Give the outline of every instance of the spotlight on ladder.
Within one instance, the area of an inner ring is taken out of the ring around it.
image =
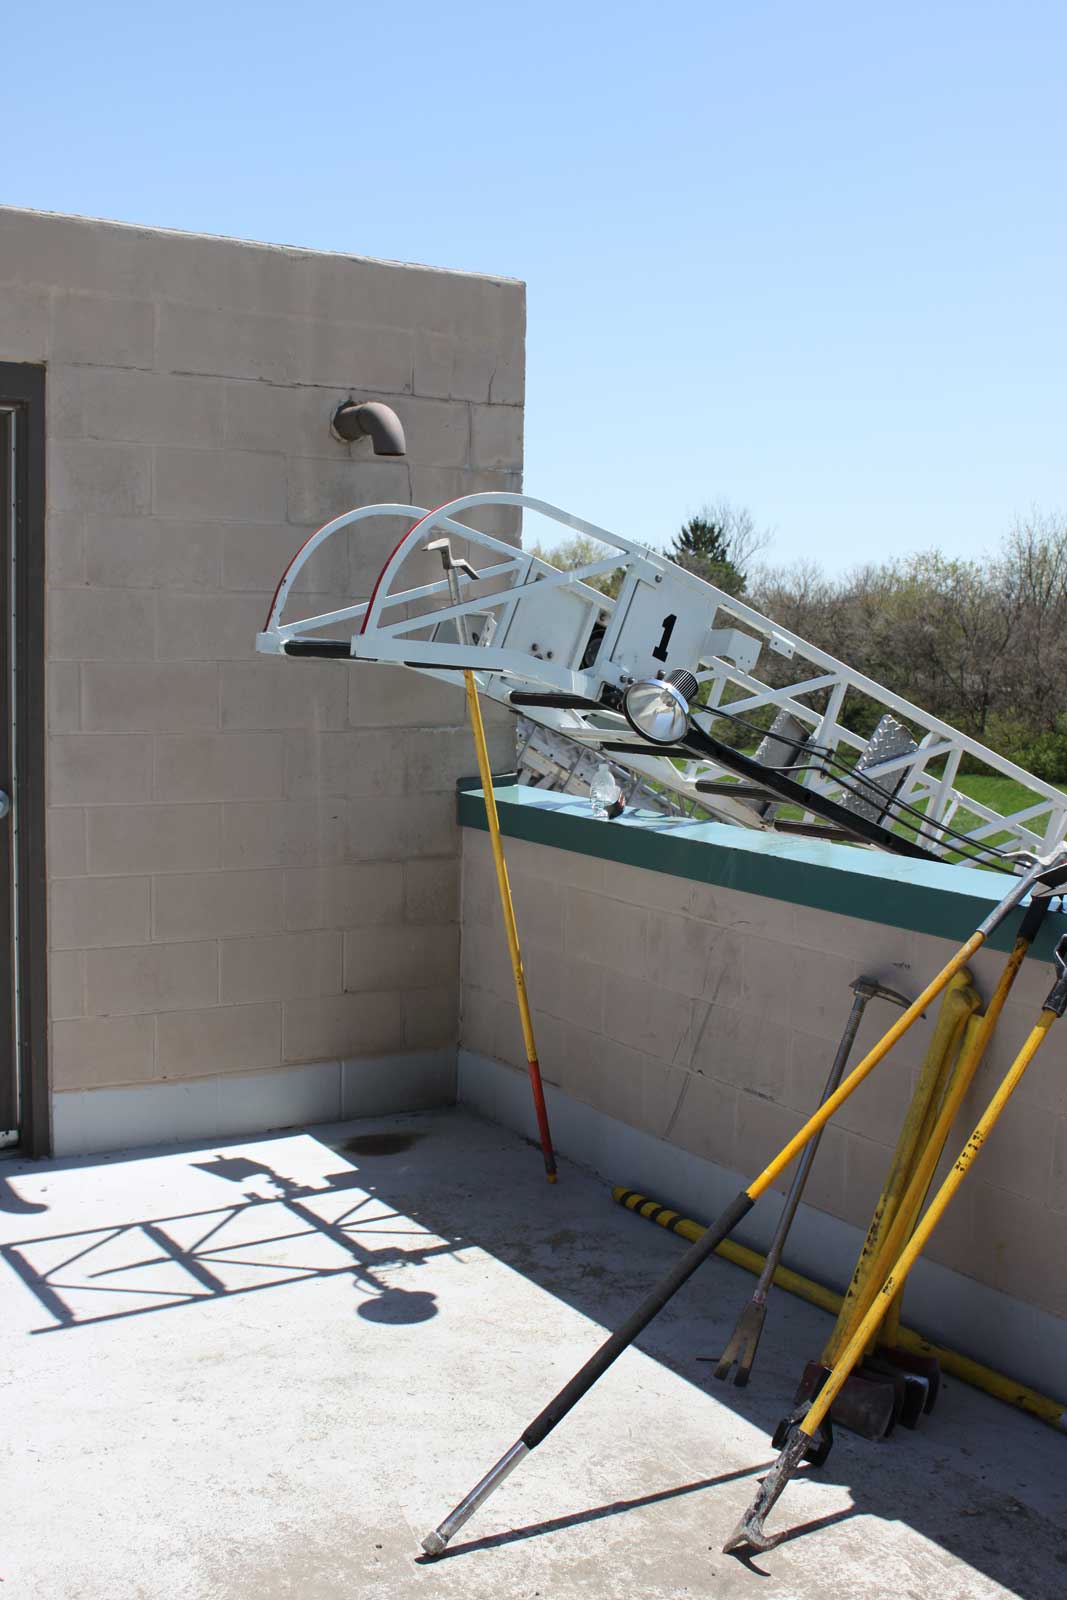
[[[632,729],[650,742],[667,746],[674,744],[685,736],[688,726],[690,705],[698,690],[698,681],[692,672],[682,669],[673,671],[664,678],[638,681],[630,685],[623,696],[623,712]]]

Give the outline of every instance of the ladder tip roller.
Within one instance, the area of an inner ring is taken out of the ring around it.
[[[746,1189],[742,1191],[614,1333],[591,1356],[453,1511],[421,1542],[427,1554],[439,1557],[457,1532],[531,1450],[535,1450],[738,1225],[762,1195],[805,1147],[999,926],[1040,885],[1059,887],[1067,878],[1067,849],[1060,847],[1049,860],[1031,863],[970,937],[789,1142]],[[817,1440],[814,1426],[807,1432],[793,1428],[775,1470],[782,1484],[809,1449],[827,1454],[831,1440],[828,1415],[830,1395],[817,1414],[817,1425],[826,1422]],[[1017,971],[1026,948],[1020,936],[1015,949],[1023,946],[1013,970]],[[821,1392],[826,1395],[833,1383],[828,1376]],[[741,1548],[736,1534],[728,1548]],[[816,1414],[808,1407],[804,1420]],[[1028,912],[1023,924],[1034,921]],[[1067,951],[1067,935],[1061,943]]]

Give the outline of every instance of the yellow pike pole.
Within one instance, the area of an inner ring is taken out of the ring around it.
[[[823,1358],[826,1368],[832,1367],[870,1307],[919,1216],[926,1193],[960,1107],[972,1083],[1023,962],[1047,910],[1047,898],[1036,898],[1027,912],[1012,951],[1002,971],[985,1013],[969,1019],[963,1048],[931,1132],[924,1141],[920,1157],[901,1200],[892,1223],[878,1243],[875,1255],[861,1284],[850,1286],[851,1300],[847,1325],[833,1350]]]
[[[530,1082],[547,1179],[551,1184],[557,1182],[557,1169],[548,1118],[509,880],[501,839],[498,815],[474,671],[467,670],[464,675],[470,719],[475,741],[499,892],[526,1052]]]
[[[822,1353],[821,1364],[830,1369],[846,1344],[858,1319],[853,1308],[877,1265],[881,1242],[891,1227],[929,1132],[925,1125],[929,1108],[935,1103],[944,1064],[951,1059],[968,1015],[982,1003],[972,984],[969,970],[961,967],[946,989],[914,1093],[909,1105],[885,1183],[875,1210],[837,1321]]]
[[[557,1182],[557,1167],[548,1118],[509,879],[503,848],[487,745],[474,670],[466,669],[464,675],[468,711],[474,740],[502,911],[525,1047],[533,1101],[547,1180],[551,1183]],[[467,561],[453,558],[449,539],[443,538],[426,545],[427,552],[440,552],[453,606],[463,604],[457,575],[460,570],[473,579],[478,575]],[[465,616],[456,619],[461,642],[468,642]]]
[[[956,1079],[966,1070],[970,1083],[989,1037],[989,1030],[982,1030],[982,1019],[975,1010],[965,1021],[959,1053],[953,1066],[951,1054],[946,1059],[945,1083],[940,1084],[924,1126],[917,1150],[920,1159],[931,1140],[943,1107]],[[886,1314],[873,1347],[875,1351],[893,1351],[897,1346],[901,1321],[903,1293],[901,1289]],[[928,1188],[920,1195],[914,1192],[903,1237],[909,1237],[924,1207],[928,1194]],[[887,1261],[878,1275],[876,1268],[876,1281],[881,1282],[886,1275]],[[938,1161],[944,1146],[936,1153]]]

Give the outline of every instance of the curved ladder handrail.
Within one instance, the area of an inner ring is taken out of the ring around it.
[[[369,626],[377,628],[383,605],[388,601],[391,580],[411,551],[405,548],[416,533],[421,536],[437,525],[445,526],[455,513],[482,506],[507,506],[534,510],[573,530],[639,558],[656,560],[654,552],[547,502],[515,492],[487,491],[458,498],[424,514],[397,545],[379,575],[360,631],[364,634]],[[477,530],[465,528],[466,533],[488,548],[515,556],[515,547]],[[612,609],[614,604],[605,598],[605,609]],[[545,564],[546,570],[553,571],[551,564]]]
[[[277,632],[281,626],[281,616],[295,580],[308,560],[327,539],[344,528],[371,517],[401,516],[415,519],[416,526],[428,516],[428,508],[400,503],[378,503],[369,506],[357,507],[333,519],[319,528],[300,545],[283,572],[274,592],[263,630],[265,634]],[[489,537],[479,535],[476,530],[445,517],[441,519],[441,525],[460,537]],[[521,557],[522,552],[510,545],[499,545],[512,558]],[[362,602],[355,610],[361,615],[369,602]],[[448,507],[438,507],[439,512]]]

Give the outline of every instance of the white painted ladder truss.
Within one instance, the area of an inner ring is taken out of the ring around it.
[[[736,824],[850,839],[918,857],[979,860],[1011,870],[1014,851],[1045,855],[1067,831],[1067,796],[658,554],[527,495],[494,493],[466,496],[434,511],[396,503],[357,508],[321,527],[297,552],[282,578],[256,648],[265,653],[346,658],[413,669],[462,688],[461,670],[474,669],[480,693],[624,765],[637,776]],[[371,518],[395,517],[409,524],[367,599],[316,616],[282,620],[294,581],[321,544]],[[604,555],[567,573],[458,519],[482,507],[523,507],[606,546]],[[641,736],[621,712],[621,698],[630,684],[674,673],[685,668],[699,681],[686,736],[666,754]],[[1004,816],[955,788],[964,758],[1025,787],[1027,803]],[[445,572],[435,577],[424,548],[445,537],[478,577],[459,575],[461,604],[453,605]],[[876,704],[882,719],[869,739],[843,723],[860,696]],[[617,599],[607,599],[586,580],[621,573]],[[776,686],[758,676],[772,666]]]

